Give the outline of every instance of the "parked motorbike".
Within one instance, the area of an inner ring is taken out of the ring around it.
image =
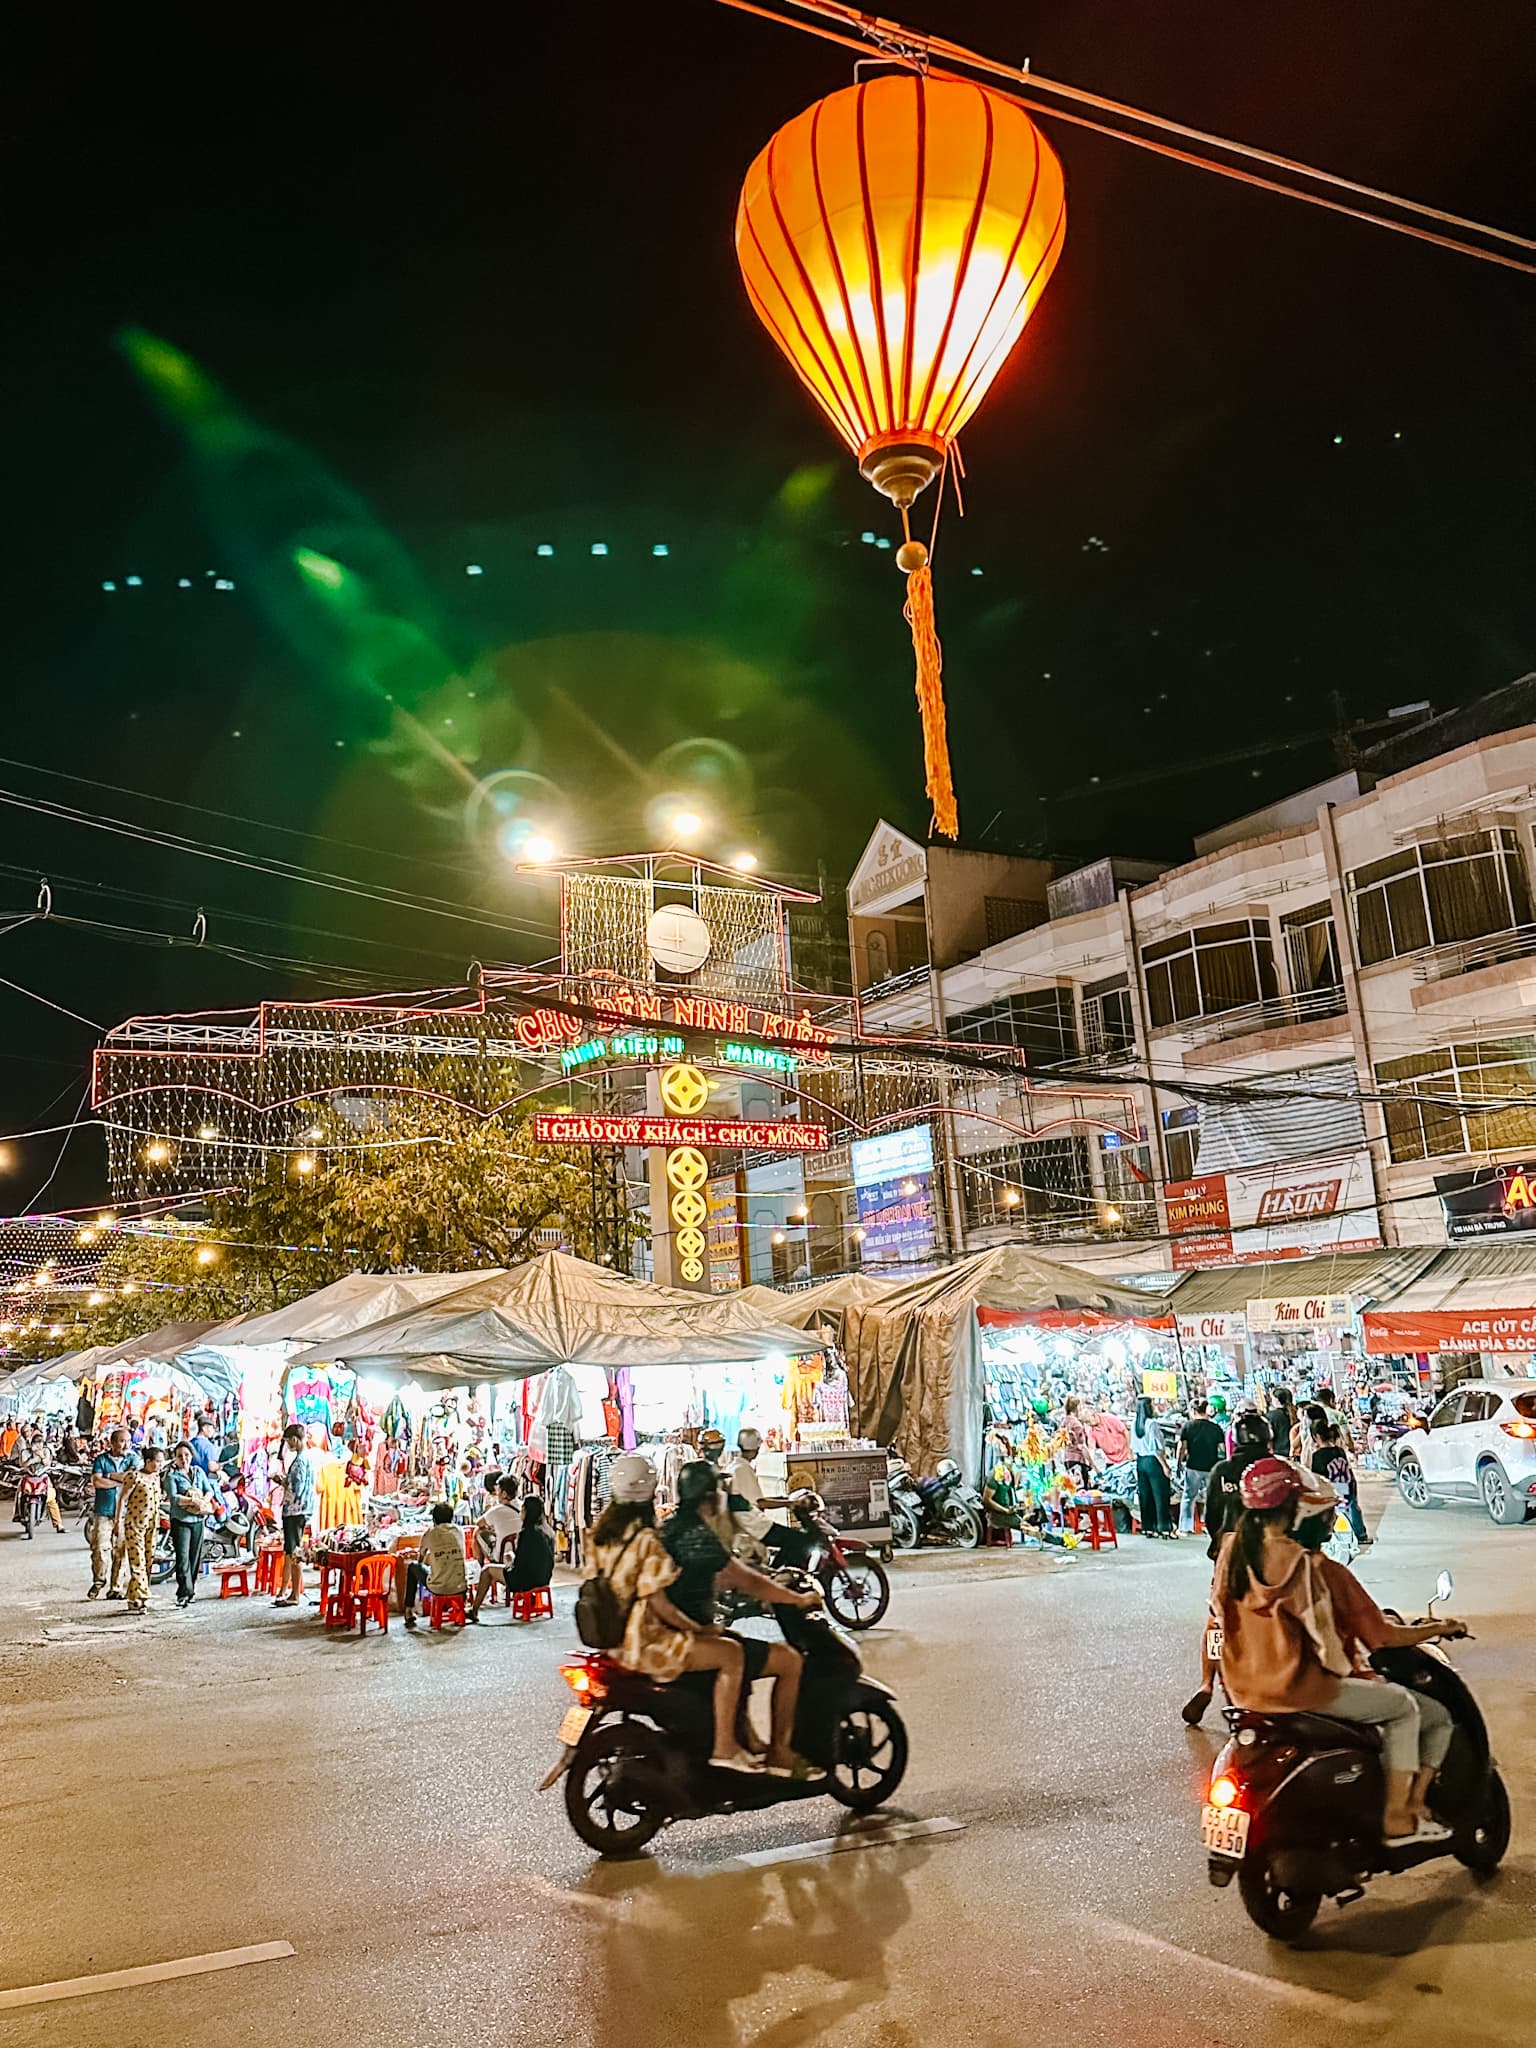
[[[712,1769],[712,1672],[689,1673],[666,1685],[619,1666],[604,1652],[588,1652],[560,1669],[575,1698],[559,1726],[562,1755],[540,1785],[544,1790],[564,1777],[566,1817],[581,1840],[607,1859],[639,1854],[662,1828],[676,1821],[760,1808],[826,1794],[854,1812],[867,1813],[890,1799],[903,1779],[908,1757],[908,1735],[888,1687],[864,1675],[851,1639],[824,1612],[777,1606],[773,1611],[785,1639],[805,1658],[793,1737],[797,1752],[826,1771],[825,1779],[806,1781]],[[812,1583],[804,1573],[785,1571],[777,1575],[800,1590]]]
[[[893,1458],[889,1481],[893,1548],[909,1552],[925,1542],[969,1549],[980,1544],[983,1526],[983,1512],[979,1498],[964,1482],[958,1465],[951,1459],[942,1460],[931,1477],[914,1479],[905,1464]]]
[[[82,1514],[93,1494],[90,1469],[62,1462],[53,1466],[51,1475],[55,1496],[62,1513],[67,1517]]]
[[[1446,1854],[1477,1874],[1491,1874],[1507,1852],[1511,1822],[1507,1790],[1492,1756],[1486,1726],[1472,1694],[1439,1645],[1379,1651],[1370,1660],[1384,1677],[1440,1700],[1454,1719],[1450,1750],[1430,1790],[1429,1807],[1451,1833],[1448,1839],[1389,1848],[1382,1839],[1383,1782],[1379,1730],[1316,1713],[1272,1714],[1229,1708],[1226,1717],[1233,1735],[1216,1760],[1201,1823],[1211,1885],[1225,1887],[1236,1877],[1244,1906],[1253,1922],[1276,1939],[1295,1942],[1308,1931],[1326,1895],[1344,1904],[1359,1898],[1371,1877],[1402,1872]],[[1454,1591],[1450,1573],[1441,1572],[1430,1611]]]
[[[21,1461],[11,1456],[0,1459],[0,1498],[13,1498],[25,1468]]]
[[[202,1557],[205,1562],[212,1564],[255,1555],[251,1521],[244,1515],[230,1512],[222,1520],[212,1513],[205,1518]]]
[[[827,1517],[822,1496],[804,1489],[791,1497],[791,1511],[804,1540],[803,1568],[818,1582],[828,1609],[839,1624],[856,1632],[876,1626],[884,1616],[890,1601],[890,1583],[884,1568],[863,1539],[837,1530]],[[768,1611],[750,1597],[730,1590],[720,1603],[724,1625],[748,1615],[760,1615]],[[762,1569],[772,1569],[772,1557],[765,1551],[748,1559]]]

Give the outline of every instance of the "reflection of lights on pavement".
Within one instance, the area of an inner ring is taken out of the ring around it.
[[[524,843],[522,849],[523,856],[527,861],[539,864],[545,864],[555,859],[557,852],[554,842],[543,834],[532,834]]]
[[[673,814],[671,824],[673,834],[682,843],[697,837],[703,829],[703,820],[698,813],[688,810],[684,810]]]
[[[746,873],[754,871],[758,865],[758,858],[756,854],[749,851],[741,851],[731,858],[729,865],[738,871]]]

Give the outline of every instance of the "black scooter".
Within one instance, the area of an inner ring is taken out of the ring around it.
[[[1491,1754],[1485,1722],[1470,1691],[1438,1645],[1376,1652],[1371,1661],[1383,1677],[1440,1700],[1454,1719],[1451,1747],[1428,1795],[1432,1813],[1453,1832],[1447,1840],[1389,1848],[1382,1842],[1383,1781],[1379,1732],[1370,1726],[1344,1722],[1319,1713],[1271,1714],[1230,1708],[1225,1715],[1233,1735],[1215,1761],[1201,1828],[1211,1885],[1225,1887],[1236,1877],[1244,1906],[1253,1922],[1276,1939],[1294,1942],[1307,1933],[1326,1895],[1343,1905],[1360,1898],[1370,1877],[1405,1871],[1440,1855],[1451,1855],[1476,1874],[1491,1874],[1506,1854],[1512,1825],[1507,1791]],[[1454,1588],[1449,1573],[1440,1573],[1435,1602],[1448,1600]]]
[[[865,1676],[851,1640],[824,1612],[780,1606],[773,1610],[786,1641],[805,1658],[793,1739],[797,1753],[825,1770],[825,1778],[802,1781],[711,1768],[713,1672],[688,1673],[667,1685],[621,1667],[598,1651],[560,1668],[577,1701],[560,1722],[561,1758],[540,1784],[541,1791],[564,1777],[566,1816],[582,1841],[607,1859],[635,1856],[670,1822],[769,1806],[826,1794],[854,1812],[870,1812],[895,1794],[909,1758],[907,1733],[889,1688]],[[804,1574],[787,1570],[776,1575],[799,1591],[813,1584]]]

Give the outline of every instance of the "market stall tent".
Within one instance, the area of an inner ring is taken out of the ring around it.
[[[984,1377],[977,1310],[1031,1311],[1084,1309],[1129,1320],[1146,1321],[1169,1314],[1169,1295],[1120,1285],[1080,1269],[1058,1265],[1021,1247],[1008,1245],[984,1250],[943,1269],[881,1291],[876,1299],[849,1304],[843,1317],[843,1349],[849,1377],[855,1432],[885,1444],[894,1444],[916,1471],[930,1471],[944,1457],[954,1457],[969,1479],[975,1477],[981,1450]]]
[[[176,1365],[224,1395],[238,1395],[246,1374],[260,1365],[274,1372],[298,1348],[335,1339],[459,1289],[476,1280],[494,1276],[501,1270],[493,1268],[474,1272],[381,1275],[351,1274],[279,1309],[240,1317],[208,1328],[176,1356]]]
[[[791,1324],[802,1330],[815,1328],[829,1330],[835,1338],[840,1336],[844,1315],[851,1306],[879,1300],[907,1282],[887,1278],[881,1280],[860,1272],[842,1275],[785,1293],[760,1283],[741,1288],[734,1298],[762,1314]]]
[[[522,1378],[558,1365],[587,1364],[610,1368],[748,1362],[779,1352],[787,1356],[825,1349],[825,1341],[732,1296],[711,1297],[652,1285],[558,1252],[546,1252],[521,1265],[337,1338],[318,1343],[299,1355],[297,1363],[374,1361],[388,1366],[447,1358],[461,1362],[460,1378]]]

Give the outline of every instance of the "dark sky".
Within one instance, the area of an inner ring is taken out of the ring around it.
[[[0,940],[0,974],[94,1021],[339,987],[338,967],[387,987],[453,983],[469,960],[548,953],[551,896],[509,879],[493,835],[546,809],[566,844],[597,852],[653,840],[648,803],[704,788],[716,852],[750,843],[781,874],[846,873],[879,810],[922,830],[921,768],[899,577],[861,532],[894,530],[746,308],[729,240],[740,175],[773,128],[850,77],[851,56],[697,0],[598,5],[579,8],[34,10],[13,34],[0,101],[10,239],[6,328],[9,680],[0,788],[465,906],[470,922],[383,906],[0,805],[0,907],[30,911],[42,873],[71,924],[29,925]],[[947,511],[936,581],[964,835],[1080,855],[1184,852],[1190,833],[1328,771],[1327,733],[1337,692],[1355,718],[1419,697],[1453,705],[1536,667],[1530,459],[1535,282],[1208,177],[1058,124],[1070,200],[1066,249],[1039,313],[967,434],[966,521]],[[927,24],[1042,71],[1531,234],[1533,18],[1526,4],[1268,0],[1230,4],[945,0]],[[0,986],[0,1127],[16,1132],[75,1113],[93,1031]],[[155,402],[118,342],[134,326],[169,341],[223,392],[214,432],[189,439]],[[367,629],[319,615],[293,588],[293,547],[311,546],[367,579]],[[59,1143],[16,1144],[3,1206],[37,1200]],[[72,1142],[46,1203],[99,1193],[97,1139]],[[239,824],[100,790],[98,782],[237,815]],[[1191,774],[1161,772],[1270,742],[1269,753]],[[1097,797],[1071,792],[1137,771],[1147,780]],[[203,908],[210,947],[174,949]]]

